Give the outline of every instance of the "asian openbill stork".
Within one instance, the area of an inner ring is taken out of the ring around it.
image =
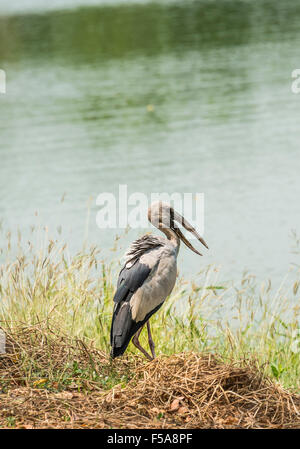
[[[207,248],[208,247],[204,240],[188,222],[168,204],[159,201],[151,204],[148,210],[148,220],[156,227],[164,233],[166,237],[147,234],[134,241],[125,255],[125,264],[119,275],[116,292],[114,298],[114,307],[111,328],[111,357],[116,358],[124,353],[132,337],[133,344],[151,361],[155,357],[155,346],[151,334],[149,319],[162,305],[173,289],[176,280],[177,268],[177,257],[181,240],[194,252],[201,255],[191,244],[182,233],[178,226],[180,224],[189,231]],[[139,336],[145,323],[147,326],[149,346],[153,357],[140,345]]]

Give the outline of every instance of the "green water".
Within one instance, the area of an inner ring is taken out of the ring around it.
[[[0,96],[0,216],[4,229],[20,229],[26,237],[32,224],[48,225],[51,237],[68,240],[73,251],[79,249],[86,234],[87,204],[90,198],[89,242],[99,244],[107,257],[113,257],[108,250],[113,244],[114,231],[99,230],[96,225],[96,196],[103,191],[117,192],[119,184],[128,184],[128,192],[205,192],[205,237],[211,249],[202,259],[183,248],[179,263],[182,271],[196,273],[206,262],[220,265],[223,278],[235,278],[246,268],[261,277],[282,278],[292,261],[290,231],[300,228],[300,125],[300,96],[291,92],[291,72],[300,66],[300,1],[235,0],[167,2],[95,2],[80,8],[80,1],[53,1],[48,9],[38,0],[0,2],[0,67],[7,73],[7,94]],[[137,236],[133,229],[123,241],[123,248]],[[57,229],[60,224],[63,230],[61,237]]]

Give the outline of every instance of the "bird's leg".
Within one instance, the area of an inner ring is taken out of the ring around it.
[[[154,342],[152,338],[150,326],[150,322],[148,319],[147,323],[148,339],[149,346],[154,360],[155,356],[156,358],[155,350],[155,346]]]
[[[139,336],[144,326],[142,326],[134,336],[132,340],[132,342],[145,356],[149,360],[153,360],[153,359],[141,345],[139,341]]]

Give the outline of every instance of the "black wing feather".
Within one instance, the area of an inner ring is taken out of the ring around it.
[[[118,327],[114,323],[113,339],[111,353],[112,358],[118,357],[124,353],[131,339],[134,335],[163,304],[163,302],[146,315],[143,321],[136,322],[132,319],[131,312],[130,303],[125,303],[120,311],[117,316],[115,323],[118,322]]]
[[[129,302],[134,293],[141,287],[151,272],[150,266],[140,263],[138,258],[129,269],[125,266],[121,271],[118,279],[117,290],[114,297],[114,301],[115,305],[112,319],[110,339],[112,348],[111,355],[113,357],[123,354],[129,343],[131,338],[144,323],[144,322],[137,323],[132,319],[131,308]]]
[[[129,301],[132,295],[136,290],[142,286],[144,282],[147,278],[151,270],[148,265],[140,263],[137,259],[131,267],[127,268],[124,266],[119,275],[117,287],[117,290],[114,297],[114,302],[118,303],[125,300]]]

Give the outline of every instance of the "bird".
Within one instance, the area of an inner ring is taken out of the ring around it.
[[[169,204],[162,201],[156,201],[151,204],[148,210],[148,219],[151,224],[164,233],[165,237],[147,233],[133,242],[125,254],[125,264],[119,274],[116,291],[113,298],[114,304],[110,331],[111,357],[113,359],[124,354],[131,340],[135,347],[139,349],[148,360],[152,360],[156,357],[155,350],[155,345],[153,340],[149,321],[152,315],[158,311],[172,291],[176,282],[177,272],[177,258],[181,241],[190,249],[197,254],[203,256],[200,252],[196,250],[181,231],[179,224],[192,234],[208,249],[207,244],[192,225]],[[142,347],[139,341],[140,333],[146,324],[148,335],[148,343],[152,356]]]

